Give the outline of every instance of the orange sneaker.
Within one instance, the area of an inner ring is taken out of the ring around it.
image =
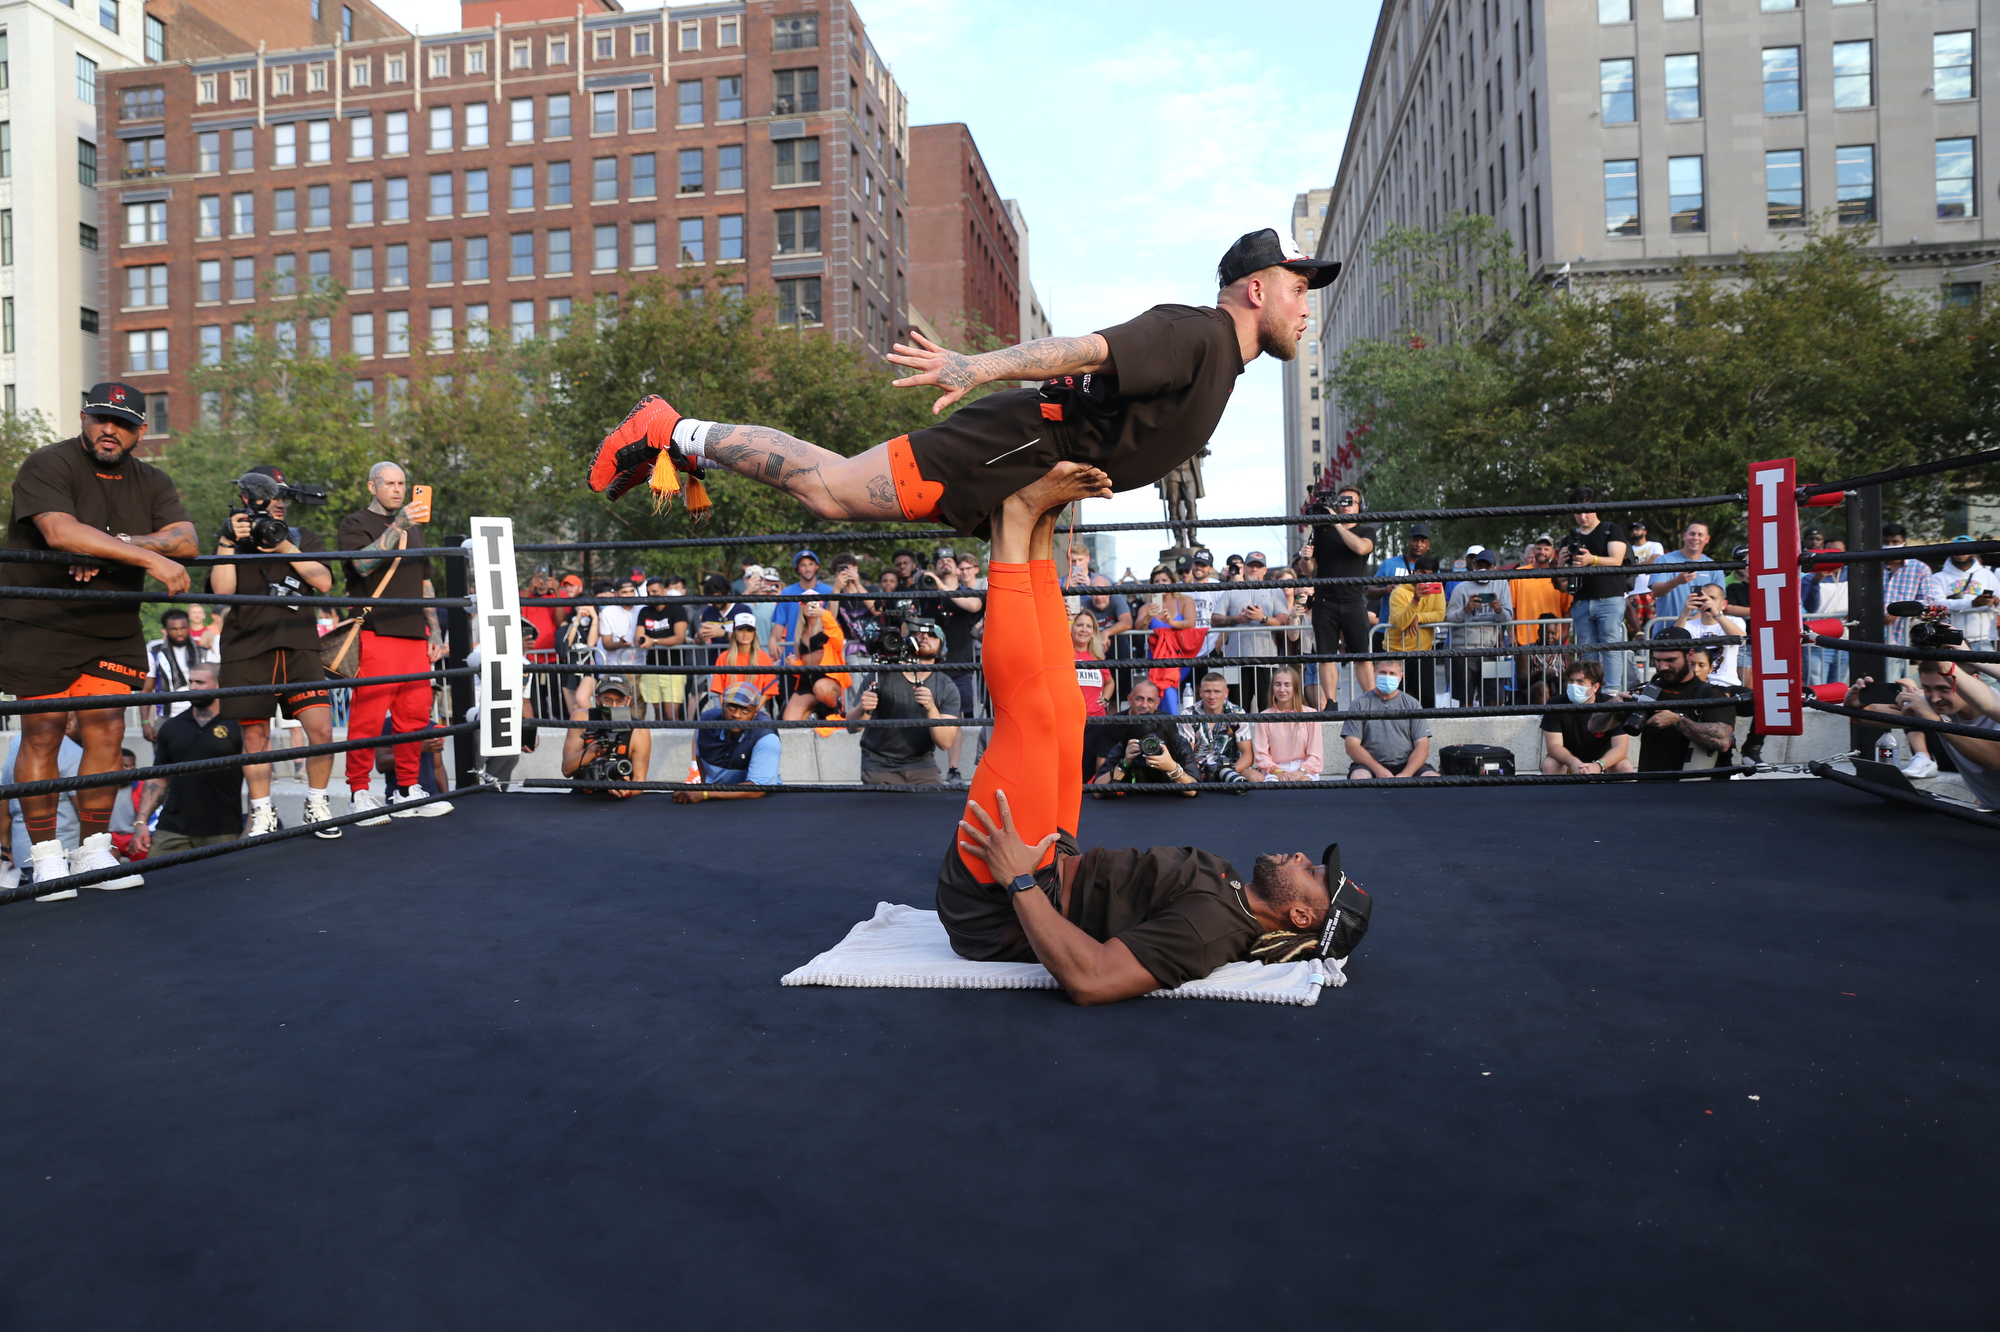
[[[610,493],[614,499],[648,477],[661,451],[670,446],[672,429],[681,418],[679,413],[657,395],[650,395],[637,404],[620,425],[602,440],[589,469],[588,483],[593,492]]]

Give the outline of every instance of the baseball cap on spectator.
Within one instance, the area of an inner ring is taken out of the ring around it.
[[[146,422],[144,394],[133,386],[115,381],[95,384],[89,391],[82,409],[85,414],[104,417],[129,426],[143,427]]]
[[[563,576],[558,586],[566,595],[577,595],[581,593],[583,586],[583,582],[580,576],[573,574]]]
[[[1206,548],[1199,548],[1194,551],[1191,558],[1192,565],[1213,567],[1215,562],[1211,551]]]
[[[938,546],[933,553],[933,563],[945,559],[956,559],[956,552],[950,546]]]
[[[1535,537],[1532,544],[1537,545],[1549,545],[1553,546],[1555,544],[1552,535],[1545,533]]]
[[[746,611],[740,611],[732,618],[732,628],[748,626],[753,628],[757,627],[757,619],[753,612]]]
[[[733,706],[755,708],[760,707],[760,699],[755,689],[748,683],[738,682],[725,691],[721,701],[726,706]]]
[[[1408,530],[1408,535],[1412,538],[1420,537],[1429,538],[1433,535],[1429,525],[1422,523],[1414,523]]]
[[[782,581],[778,571],[774,566],[761,566],[759,570],[759,576],[767,581],[775,583]]]
[[[632,696],[630,684],[624,675],[613,673],[599,676],[595,692],[598,696],[608,692],[616,692],[628,698]]]
[[[1974,539],[1968,534],[1960,534],[1952,538],[1952,543],[1963,542],[1969,542]]]
[[[1246,555],[1245,560],[1246,566],[1267,567],[1266,557],[1263,552],[1253,550]]]
[[[1185,574],[1191,571],[1192,565],[1192,560],[1186,556],[1181,556],[1176,559],[1174,567],[1176,572],[1181,574]]]
[[[808,548],[796,552],[793,559],[794,570],[801,561],[809,558],[818,564],[819,558],[815,551]]]
[[[1692,633],[1684,627],[1676,625],[1668,625],[1661,628],[1651,636],[1656,640],[1682,640],[1691,641],[1693,637]],[[1672,650],[1683,650],[1677,647]]]
[[[1469,566],[1483,562],[1490,567],[1497,562],[1495,556],[1483,546],[1474,545],[1467,548],[1465,557]]]

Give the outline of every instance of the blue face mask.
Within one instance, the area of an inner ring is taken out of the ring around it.
[[[1377,674],[1375,682],[1376,690],[1385,697],[1395,694],[1400,685],[1400,678],[1393,675]]]
[[[1574,683],[1569,683],[1566,688],[1569,701],[1578,704],[1590,702],[1590,691],[1588,686]]]

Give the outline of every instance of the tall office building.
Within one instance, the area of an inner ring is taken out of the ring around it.
[[[1008,346],[1021,341],[1021,256],[1013,224],[967,126],[960,122],[914,127],[910,133],[911,171],[910,205],[913,237],[910,258],[910,303],[953,347],[966,344],[968,331],[980,331]]]
[[[1052,322],[1033,282],[1031,260],[1031,238],[1024,211],[1017,199],[1006,199],[1003,205],[1016,234],[1019,248],[1020,340],[1024,342],[1052,336]]]
[[[117,149],[99,132],[98,113],[106,72],[142,60],[145,26],[138,0],[0,0],[0,408],[43,412],[62,433],[73,432],[83,395],[99,375],[99,340],[105,316],[100,281],[99,189],[117,181]]]
[[[1320,303],[1326,291],[1313,292],[1313,321],[1295,359],[1280,364],[1284,407],[1286,510],[1296,512],[1315,483],[1319,481],[1331,456],[1325,449],[1321,348],[1317,338]],[[1306,253],[1315,253],[1328,210],[1332,190],[1320,187],[1296,195],[1290,221],[1293,243]],[[1304,539],[1294,528],[1289,534],[1293,555]]]
[[[1431,227],[1455,209],[1490,214],[1507,230],[1535,272],[1670,283],[1679,260],[1777,250],[1823,213],[1841,225],[1870,226],[1899,284],[1950,300],[1972,300],[2000,261],[2000,232],[1992,222],[1996,117],[1987,117],[1981,70],[2000,35],[2000,13],[1965,0],[1385,0],[1317,252],[1348,265],[1325,299],[1321,359],[1330,365],[1352,339],[1390,335],[1405,324],[1396,288],[1367,255],[1389,223]],[[1349,426],[1338,403],[1326,403],[1329,448]]]
[[[385,405],[406,375],[413,346],[446,353],[490,327],[534,335],[597,295],[618,293],[638,274],[704,281],[714,299],[758,291],[775,296],[778,319],[884,351],[906,326],[907,103],[846,0],[808,7],[718,4],[628,13],[598,2],[516,24],[507,12],[547,12],[529,0],[466,8],[494,25],[435,36],[334,40],[302,48],[175,61],[108,77],[101,133],[127,160],[158,164],[159,173],[101,192],[109,287],[107,369],[168,400],[170,421],[186,422],[187,370],[219,355],[249,309],[331,277],[351,292],[339,319],[296,330],[303,342],[360,357],[358,391]]]

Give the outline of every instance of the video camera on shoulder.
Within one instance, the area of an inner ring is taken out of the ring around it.
[[[261,471],[250,471],[239,477],[234,484],[245,505],[230,510],[230,523],[238,514],[250,517],[249,535],[237,543],[238,549],[244,551],[274,550],[290,539],[290,526],[285,520],[271,515],[270,505],[281,500],[289,506],[319,507],[328,503],[328,490],[323,486],[306,485],[292,486]]]
[[[915,640],[922,634],[940,635],[935,622],[923,613],[914,600],[898,600],[891,603],[884,611],[881,623],[866,622],[862,626],[862,638],[874,663],[885,665],[908,665],[920,662]]]
[[[1887,615],[1915,619],[1909,627],[1909,642],[1912,647],[1930,649],[1946,649],[1963,647],[1965,640],[1963,633],[1950,624],[1948,609],[1944,606],[1911,601],[1889,603],[1885,608]]]

